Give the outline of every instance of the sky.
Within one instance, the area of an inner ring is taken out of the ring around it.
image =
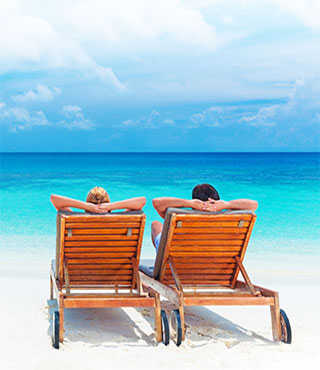
[[[207,152],[271,152],[320,151],[320,0],[76,0],[0,0],[0,123],[2,152],[149,152],[153,151],[186,152],[200,151]]]

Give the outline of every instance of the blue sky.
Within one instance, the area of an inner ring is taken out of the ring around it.
[[[39,1],[31,0],[0,0],[0,107],[1,151],[226,151],[320,151],[320,4],[319,0],[128,0]]]

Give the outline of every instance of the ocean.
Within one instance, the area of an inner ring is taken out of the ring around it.
[[[53,193],[84,200],[88,191],[95,186],[103,186],[108,192],[112,201],[143,195],[147,197],[147,203],[143,211],[148,215],[142,251],[142,258],[154,258],[154,250],[150,238],[150,225],[153,220],[160,218],[152,207],[152,198],[166,196],[190,198],[193,186],[199,183],[209,183],[214,185],[220,193],[221,199],[228,200],[240,198],[250,198],[258,201],[257,219],[247,253],[248,259],[286,263],[320,263],[320,160],[319,153],[1,153],[0,233],[2,261],[11,261],[30,259],[46,261],[54,257],[55,243],[55,222],[56,212],[48,197]]]

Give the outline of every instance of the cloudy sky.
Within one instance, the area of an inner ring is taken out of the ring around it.
[[[9,0],[0,0],[0,119],[2,151],[243,151],[318,151],[320,146],[320,0],[81,0]]]

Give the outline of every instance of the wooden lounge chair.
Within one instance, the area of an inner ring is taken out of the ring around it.
[[[253,227],[257,216],[249,211],[237,211],[214,213],[192,211],[169,208],[166,213],[163,230],[154,267],[140,266],[140,278],[143,283],[159,292],[163,296],[167,298],[175,307],[171,314],[171,319],[175,342],[178,346],[185,337],[184,312],[184,306],[221,305],[270,305],[273,337],[276,341],[282,340],[287,343],[291,343],[291,330],[289,321],[284,311],[280,310],[278,293],[268,289],[253,285],[243,265],[243,261]],[[237,280],[240,271],[245,281]]]
[[[53,323],[53,344],[55,348],[59,348],[59,341],[63,342],[64,331],[63,326],[65,308],[91,308],[114,307],[154,307],[155,312],[156,340],[161,342],[162,336],[160,303],[159,294],[151,289],[143,289],[139,278],[138,269],[145,222],[145,216],[143,212],[124,212],[108,214],[93,214],[66,212],[57,212],[57,228],[56,261],[52,260],[50,279],[50,299],[52,300],[55,292],[58,310],[54,312]]]

